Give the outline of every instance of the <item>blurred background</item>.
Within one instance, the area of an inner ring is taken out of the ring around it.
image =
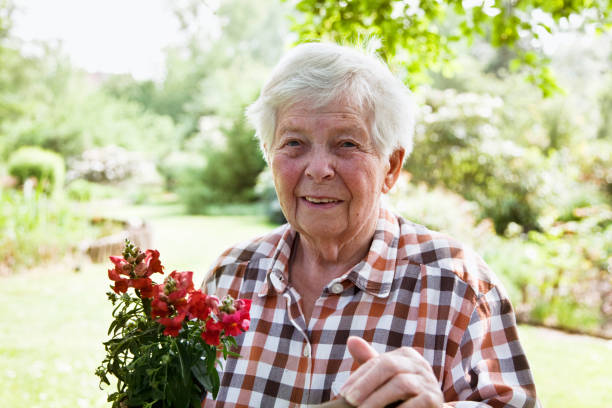
[[[420,0],[293,0],[105,0],[0,0],[0,399],[4,407],[105,407],[106,390],[99,390],[94,371],[102,359],[111,309],[106,298],[108,255],[119,253],[126,236],[143,246],[158,248],[167,271],[192,269],[200,283],[217,255],[230,244],[266,232],[282,221],[270,175],[243,112],[282,53],[298,42],[318,39],[354,43],[374,36],[378,53],[412,89],[419,109],[414,151],[388,201],[405,218],[448,233],[475,247],[501,278],[515,305],[520,332],[545,407],[608,407],[612,360],[612,89],[611,1],[493,0],[436,1]]]

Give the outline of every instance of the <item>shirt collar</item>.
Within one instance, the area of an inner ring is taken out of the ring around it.
[[[349,280],[360,289],[374,296],[382,298],[388,297],[392,284],[396,266],[400,227],[397,217],[385,208],[381,207],[374,236],[367,257],[344,275],[332,280],[328,285]],[[267,259],[269,268],[266,274],[266,279],[259,291],[259,296],[265,296],[275,292],[279,294],[284,292],[289,282],[288,264],[296,237],[296,231],[287,225],[275,248]]]
[[[297,232],[287,224],[281,234],[277,245],[266,260],[269,266],[264,283],[258,293],[260,297],[265,296],[274,292],[279,294],[284,292],[289,282],[289,271],[288,266],[294,242]]]
[[[396,269],[399,235],[400,230],[399,226],[399,222],[396,216],[384,207],[381,207],[373,240],[366,258],[340,279],[346,278],[350,280],[359,288],[373,295],[381,298],[385,298],[389,296],[390,291]]]

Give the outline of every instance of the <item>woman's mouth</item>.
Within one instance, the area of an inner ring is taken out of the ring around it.
[[[334,208],[338,205],[344,201],[335,198],[323,197],[303,196],[302,199],[306,206],[311,208],[324,209]]]
[[[341,201],[336,199],[330,198],[321,198],[317,197],[305,196],[304,199],[309,202],[315,204],[319,204],[336,203]]]

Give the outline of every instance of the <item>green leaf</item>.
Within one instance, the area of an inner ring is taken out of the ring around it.
[[[212,391],[212,384],[208,378],[207,368],[202,360],[201,363],[197,363],[191,367],[191,371],[196,379],[206,390]]]

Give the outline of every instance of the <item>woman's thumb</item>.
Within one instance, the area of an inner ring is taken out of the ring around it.
[[[377,356],[378,354],[364,339],[354,336],[348,337],[347,344],[348,350],[351,355],[356,362],[360,365],[364,363],[370,359]]]

